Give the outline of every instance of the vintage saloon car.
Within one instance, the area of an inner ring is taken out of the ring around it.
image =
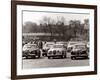
[[[47,56],[47,53],[50,48],[55,44],[53,43],[49,43],[51,42],[47,43],[43,46],[42,54],[43,56]]]
[[[79,42],[71,41],[69,42],[68,43],[67,48],[67,52],[71,52],[72,49],[74,45],[78,43]]]
[[[67,51],[65,46],[62,44],[54,44],[48,51],[47,55],[48,59],[56,57],[64,58],[68,57],[66,55],[66,51]]]
[[[73,60],[75,59],[86,58],[87,60],[88,56],[87,48],[86,44],[81,44],[83,43],[79,44],[75,44],[73,47],[73,48],[71,52],[71,59]]]
[[[23,47],[23,56],[27,58],[40,58],[41,53],[37,45],[35,44],[25,44]]]

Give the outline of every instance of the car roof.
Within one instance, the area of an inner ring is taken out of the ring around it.
[[[83,43],[76,43],[78,44],[74,44],[74,46],[77,45],[84,45],[85,46],[87,44]]]
[[[57,44],[68,44],[68,42],[57,42]]]
[[[31,46],[32,45],[36,46],[36,44],[25,44],[26,46],[29,45]]]

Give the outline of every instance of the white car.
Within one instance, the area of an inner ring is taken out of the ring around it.
[[[62,44],[54,44],[48,51],[47,55],[48,59],[55,57],[66,58],[67,57],[66,54],[67,50],[65,46]]]

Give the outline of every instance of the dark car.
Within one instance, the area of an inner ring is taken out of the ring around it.
[[[83,58],[88,59],[88,55],[87,48],[85,44],[78,44],[74,45],[74,46],[71,52],[71,58],[72,60],[77,59],[82,59]]]
[[[35,44],[27,44],[23,46],[23,57],[30,58],[40,58],[41,52],[37,45]]]

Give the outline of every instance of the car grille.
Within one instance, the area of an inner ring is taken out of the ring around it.
[[[59,54],[61,54],[61,51],[57,50],[58,51],[54,50],[53,53],[54,55]]]
[[[32,54],[36,54],[38,52],[35,50],[30,53]]]

